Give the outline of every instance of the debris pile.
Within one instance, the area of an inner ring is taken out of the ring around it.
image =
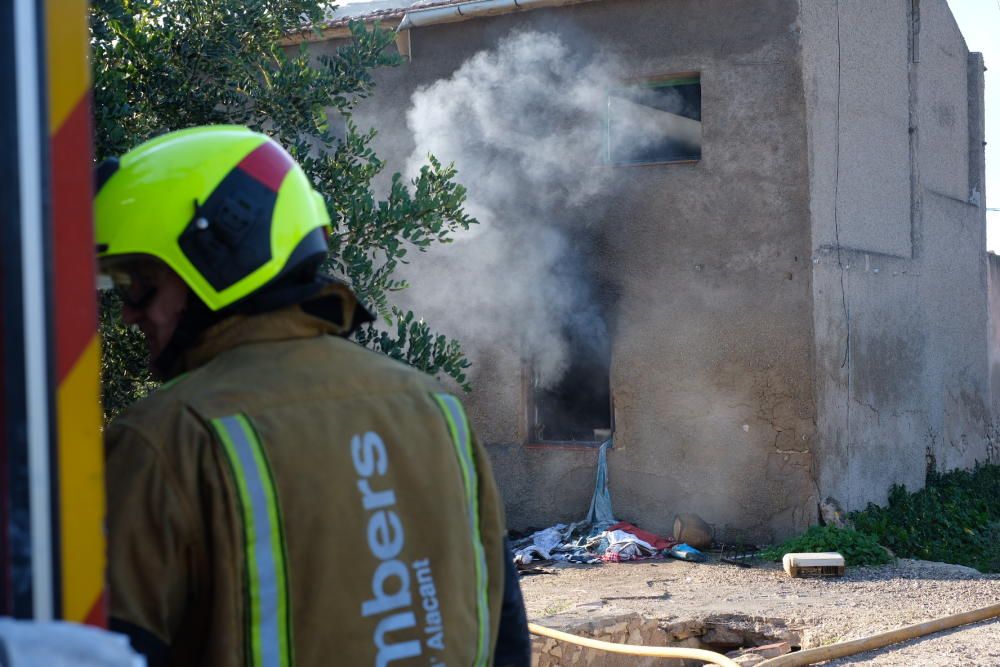
[[[537,561],[561,561],[591,564],[605,562],[619,562],[662,557],[664,551],[676,545],[676,541],[646,532],[627,522],[603,523],[594,524],[584,521],[568,524],[558,524],[512,542],[515,562],[519,567]]]
[[[530,564],[541,561],[560,561],[589,564],[661,558],[666,556],[695,561],[703,560],[703,555],[694,547],[680,542],[672,537],[663,537],[644,530],[628,522],[616,520],[613,514],[607,476],[607,450],[613,443],[609,440],[600,446],[594,495],[586,519],[568,524],[562,523],[513,539],[514,561],[520,570],[527,570]]]

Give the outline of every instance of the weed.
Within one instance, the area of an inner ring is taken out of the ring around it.
[[[930,471],[925,489],[909,494],[905,487],[898,485],[892,487],[886,508],[871,504],[863,511],[852,513],[850,517],[856,529],[871,536],[900,556],[965,565],[987,572],[1000,572],[1000,465],[981,465],[972,470],[959,470],[943,474]]]
[[[889,555],[873,537],[849,528],[839,528],[832,526],[812,526],[804,534],[790,539],[780,545],[766,549],[760,554],[764,559],[779,560],[787,553],[806,552],[839,552],[844,558],[847,566],[879,565],[888,563],[891,559]]]

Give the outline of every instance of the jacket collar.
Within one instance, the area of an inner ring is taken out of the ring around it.
[[[326,285],[313,297],[296,305],[252,315],[231,315],[206,329],[197,342],[184,351],[179,358],[177,372],[187,372],[207,363],[219,354],[236,347],[247,344],[331,335],[347,337],[361,324],[372,321],[373,317],[358,300],[348,287],[340,283],[331,283]]]

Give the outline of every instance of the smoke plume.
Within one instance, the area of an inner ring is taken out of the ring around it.
[[[447,245],[413,259],[405,272],[414,286],[402,295],[406,305],[425,316],[435,327],[459,339],[475,364],[481,354],[531,358],[542,385],[555,383],[567,367],[569,336],[592,344],[594,354],[605,354],[607,330],[594,293],[593,274],[586,263],[587,225],[598,221],[602,190],[609,177],[603,161],[607,92],[621,78],[610,60],[592,54],[590,60],[570,51],[556,35],[525,31],[508,36],[493,50],[480,52],[462,65],[452,76],[416,90],[406,119],[416,145],[406,169],[413,174],[431,153],[458,168],[458,180],[469,188],[468,209],[481,223]]]

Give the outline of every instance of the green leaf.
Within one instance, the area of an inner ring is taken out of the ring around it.
[[[90,7],[90,38],[93,55],[95,145],[98,158],[118,155],[164,131],[206,124],[237,123],[268,133],[289,149],[326,201],[333,227],[324,271],[346,279],[383,320],[359,331],[357,342],[433,374],[449,378],[468,390],[465,370],[469,365],[458,342],[440,336],[414,314],[398,312],[390,297],[410,286],[396,274],[408,251],[450,242],[454,234],[477,222],[465,212],[466,189],[455,181],[457,171],[432,157],[408,184],[398,173],[391,175],[389,194],[380,201],[373,192],[372,181],[385,167],[372,148],[376,130],[360,131],[350,116],[358,101],[374,94],[374,69],[398,65],[402,59],[391,50],[394,32],[352,21],[352,40],[332,53],[314,56],[307,45],[282,49],[277,41],[292,32],[316,29],[328,6],[317,0],[94,0]],[[112,417],[156,385],[145,370],[144,345],[137,334],[117,323],[114,298],[101,296],[102,376],[106,418]]]

